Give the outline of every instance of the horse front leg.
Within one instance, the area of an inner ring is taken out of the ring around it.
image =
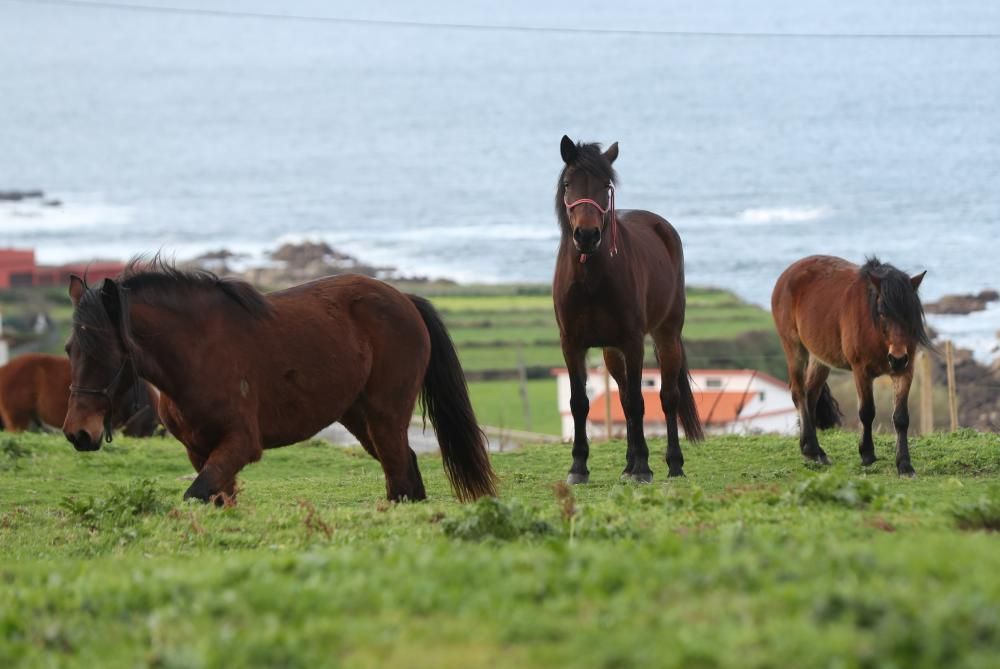
[[[626,414],[627,432],[632,459],[631,480],[641,483],[652,483],[653,475],[648,463],[649,451],[644,435],[644,399],[642,393],[642,372],[644,357],[643,340],[641,336],[637,341],[630,344],[623,351],[626,367],[624,392],[627,398],[622,404]]]
[[[626,392],[626,370],[624,358],[621,352],[612,348],[605,348],[603,352],[606,367],[610,375],[615,381],[619,390],[619,398],[625,415],[629,414],[628,401],[628,396]],[[621,480],[630,480],[633,473],[634,462],[633,435],[627,429],[626,436],[626,464],[621,476]]]
[[[184,499],[197,499],[203,502],[208,502],[215,496],[223,493],[231,497],[235,495],[236,474],[245,466],[260,459],[262,450],[259,440],[246,434],[234,434],[225,436],[212,451],[205,457],[203,465],[194,481],[184,494]],[[215,503],[220,504],[218,496]]]
[[[915,471],[911,463],[908,445],[908,429],[909,423],[908,396],[912,380],[912,368],[901,375],[892,377],[895,396],[893,418],[893,423],[896,433],[896,463],[898,475],[911,477],[915,475]]]
[[[859,452],[863,466],[868,466],[876,462],[872,431],[873,422],[876,414],[872,383],[873,378],[858,366],[853,373],[859,404],[859,418],[862,428],[862,432],[859,443]]]
[[[572,453],[573,461],[567,477],[567,482],[572,485],[589,483],[589,471],[587,467],[587,461],[589,457],[589,445],[587,440],[586,427],[590,404],[586,391],[587,372],[586,367],[586,348],[564,341],[562,348],[569,375],[571,392],[570,405],[574,423],[574,437]]]

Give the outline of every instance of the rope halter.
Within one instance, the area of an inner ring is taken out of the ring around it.
[[[618,242],[617,225],[617,218],[615,208],[615,191],[613,183],[608,185],[608,205],[606,208],[596,201],[588,198],[581,198],[569,203],[564,201],[568,217],[573,208],[585,204],[594,206],[605,218],[610,212],[611,241],[610,250],[611,258],[618,254],[617,240]],[[580,253],[580,263],[585,263],[587,259],[588,255],[584,253]]]

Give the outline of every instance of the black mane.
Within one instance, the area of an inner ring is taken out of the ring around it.
[[[567,172],[571,169],[579,169],[613,184],[617,184],[617,175],[612,165],[603,155],[600,144],[578,142],[576,146],[576,156],[572,163],[565,165],[559,176],[555,200],[555,208],[560,225],[565,231],[570,226],[565,205],[565,188],[563,184]]]
[[[861,268],[860,272],[870,287],[869,296],[873,321],[878,325],[880,315],[899,325],[907,335],[926,348],[932,347],[925,325],[923,308],[917,292],[914,288],[908,275],[890,264],[883,263],[876,257],[869,257]],[[879,279],[880,287],[878,294],[868,278],[872,275]]]
[[[272,313],[271,307],[262,294],[245,281],[222,278],[205,270],[181,270],[157,255],[150,259],[141,256],[133,258],[115,281],[106,281],[96,286],[89,286],[84,279],[84,289],[73,315],[74,330],[73,337],[85,354],[95,357],[104,357],[110,339],[118,337],[122,344],[128,335],[127,306],[131,301],[152,304],[176,310],[191,309],[191,293],[217,293],[255,319],[267,317]],[[124,313],[109,313],[108,303],[125,306]]]
[[[181,308],[188,303],[183,298],[183,293],[217,291],[241,307],[252,317],[261,318],[271,314],[271,307],[262,294],[246,281],[219,277],[206,269],[183,270],[164,260],[158,254],[151,259],[140,256],[131,259],[119,277],[121,287],[129,293],[130,297],[148,303],[164,304]]]

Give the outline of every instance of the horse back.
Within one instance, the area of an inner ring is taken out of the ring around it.
[[[629,210],[619,217],[633,239],[629,240],[629,253],[632,257],[631,266],[635,269],[638,294],[645,296],[646,332],[656,329],[665,321],[675,322],[678,332],[683,323],[685,300],[684,259],[682,242],[677,231],[666,219],[652,212],[641,210]]]
[[[865,323],[865,315],[868,311],[866,286],[860,275],[858,266],[841,258],[817,255],[801,259],[787,268],[778,279],[772,294],[772,314],[779,336],[786,341],[800,343],[815,356],[831,366],[849,369],[858,347],[858,339],[870,329]]]
[[[40,353],[29,353],[16,357],[0,369],[0,399],[4,412],[11,417],[19,416],[28,417],[28,422],[36,420],[53,427],[60,427],[65,419],[69,399],[70,367],[68,358]],[[15,419],[15,423],[24,422]]]
[[[287,443],[307,437],[339,418],[363,394],[376,385],[394,385],[402,393],[409,392],[400,385],[411,384],[414,398],[423,380],[430,357],[429,335],[418,310],[406,296],[384,282],[358,275],[341,275],[321,279],[267,295],[274,314],[259,331],[258,347],[266,360],[258,371],[257,385],[272,390],[259,396],[261,431],[265,447]]]

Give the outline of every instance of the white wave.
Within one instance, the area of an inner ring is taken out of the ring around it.
[[[45,233],[71,231],[98,226],[119,226],[128,224],[132,219],[132,211],[129,207],[107,204],[90,198],[80,201],[66,200],[58,198],[62,204],[58,206],[51,206],[36,200],[23,200],[19,202],[0,202],[0,239],[8,239],[12,236],[29,236],[33,233]]]
[[[825,218],[831,213],[829,208],[825,207],[773,207],[769,208],[749,208],[742,211],[738,216],[739,220],[746,223],[762,224],[771,223],[797,223],[815,221]]]

